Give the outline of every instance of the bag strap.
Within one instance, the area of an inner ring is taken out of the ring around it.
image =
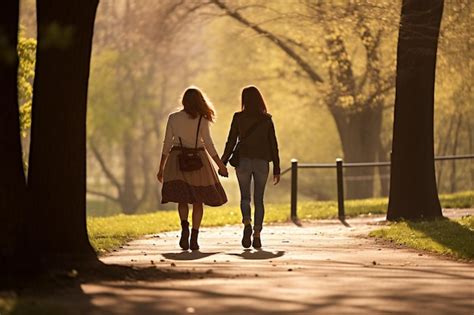
[[[197,148],[199,134],[199,131],[201,123],[202,118],[203,116],[201,115],[199,119],[199,120],[196,133],[195,148],[196,150]]]
[[[244,136],[240,138],[240,142],[245,139],[249,137],[256,129],[260,124],[261,123],[267,119],[267,117],[256,122],[249,128]]]

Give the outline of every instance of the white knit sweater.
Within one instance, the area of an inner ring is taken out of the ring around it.
[[[169,154],[171,147],[180,145],[179,138],[181,138],[184,147],[189,148],[194,148],[195,144],[197,127],[199,118],[192,118],[183,110],[169,114],[163,146],[162,154],[166,155]],[[213,142],[210,131],[210,124],[212,123],[203,117],[201,123],[199,130],[198,143],[197,147],[200,148],[205,147],[209,154],[212,156],[218,155]]]

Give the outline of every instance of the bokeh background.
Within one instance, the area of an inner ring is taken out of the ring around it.
[[[338,156],[349,162],[388,161],[390,155],[395,83],[396,49],[401,1],[371,0],[362,1],[240,0],[199,1],[195,0],[101,0],[96,19],[89,90],[88,125],[88,216],[105,216],[122,212],[127,214],[169,209],[175,205],[160,205],[160,187],[155,178],[160,157],[164,130],[168,114],[180,108],[180,97],[186,86],[195,85],[205,92],[217,110],[218,118],[211,131],[217,148],[222,154],[233,113],[239,110],[241,88],[252,83],[261,89],[276,126],[282,169],[288,168],[293,157],[302,162],[333,163]],[[435,152],[437,156],[473,153],[473,36],[473,8],[470,0],[446,0],[439,45],[435,94]],[[36,41],[35,1],[21,1],[20,94],[22,133],[25,157],[28,152],[32,88]],[[388,193],[389,169],[383,168],[358,170],[345,175],[346,197],[351,198],[385,197]],[[436,162],[439,193],[446,193],[474,189],[474,167],[471,160]],[[299,198],[303,200],[330,200],[336,197],[335,169],[323,170],[302,170],[299,174]],[[286,173],[280,185],[268,187],[265,200],[274,203],[289,202],[290,178]],[[238,188],[233,170],[230,177],[222,180],[232,204],[239,204]],[[60,39],[68,36],[53,28],[49,35]]]

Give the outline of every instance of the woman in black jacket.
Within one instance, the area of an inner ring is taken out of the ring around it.
[[[257,249],[262,247],[260,235],[264,217],[264,192],[269,172],[269,162],[273,161],[273,181],[276,186],[280,180],[280,167],[278,145],[275,133],[275,128],[260,91],[254,86],[247,86],[242,91],[242,110],[234,114],[224,153],[221,159],[226,165],[232,154],[239,138],[238,151],[239,162],[236,169],[241,195],[241,204],[242,220],[244,227],[242,242],[242,246],[246,248],[252,246]],[[250,196],[252,178],[254,183],[254,218],[253,243],[251,239],[252,234]]]

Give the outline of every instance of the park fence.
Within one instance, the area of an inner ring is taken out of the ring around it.
[[[336,184],[338,208],[338,217],[341,221],[345,221],[344,192],[344,168],[366,168],[373,167],[371,168],[390,167],[392,162],[372,162],[350,163],[344,163],[343,159],[337,158],[335,163],[299,163],[297,159],[291,159],[291,166],[283,171],[281,175],[291,172],[291,193],[290,212],[291,218],[294,222],[298,222],[297,210],[298,188],[298,169],[336,169]],[[470,154],[469,155],[441,156],[435,157],[435,161],[462,160],[474,159],[474,155]]]

